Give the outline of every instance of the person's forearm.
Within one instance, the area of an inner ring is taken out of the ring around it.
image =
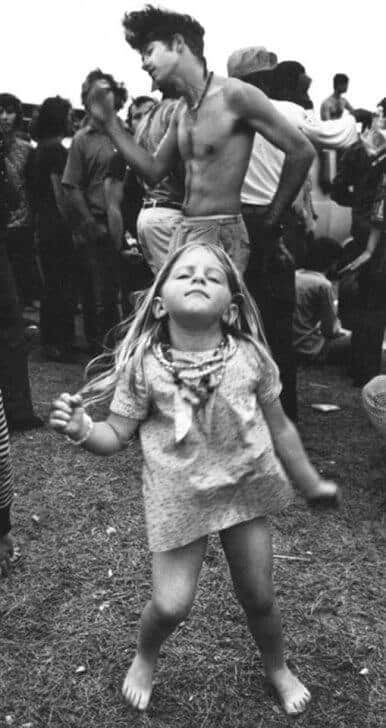
[[[324,149],[339,149],[348,148],[357,141],[358,137],[355,120],[352,116],[346,115],[338,119],[326,121],[306,119],[302,125],[302,130],[310,141],[317,147]]]
[[[93,223],[94,219],[86,201],[84,194],[80,189],[74,188],[70,188],[67,193],[70,205],[74,211],[79,227],[83,224]]]
[[[302,443],[296,428],[289,419],[286,425],[274,439],[275,450],[281,461],[288,475],[295,485],[306,498],[314,492],[314,485],[319,482],[320,478],[319,474],[309,460]]]
[[[366,251],[369,255],[371,258],[378,245],[381,235],[381,230],[372,226],[369,236],[366,248]]]
[[[119,209],[118,209],[112,207],[107,210],[109,232],[111,237],[113,240],[116,251],[121,251],[123,241],[124,229],[122,215]]]
[[[150,154],[136,143],[131,135],[126,132],[115,115],[106,126],[105,130],[118,150],[132,169],[150,184],[154,185],[164,178],[166,171],[158,161],[156,157]]]
[[[127,443],[122,442],[118,434],[111,425],[106,422],[93,422],[92,428],[85,441],[81,443],[81,447],[86,450],[97,455],[106,456],[114,454],[122,449]],[[82,432],[79,438],[71,438],[76,445],[78,440],[80,440],[83,434]]]
[[[272,201],[267,221],[270,225],[274,225],[280,222],[280,218],[284,212],[294,200],[304,182],[315,155],[315,153],[310,143],[308,141],[304,146],[302,153],[299,154],[298,150],[293,153],[287,153],[285,159],[278,187],[275,195]]]

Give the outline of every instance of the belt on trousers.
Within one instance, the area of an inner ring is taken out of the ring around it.
[[[178,210],[182,210],[182,204],[177,202],[167,201],[148,200],[143,202],[142,208],[145,209],[159,207],[173,209]]]

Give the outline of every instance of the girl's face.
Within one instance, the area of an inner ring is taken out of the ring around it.
[[[193,325],[204,326],[210,325],[218,321],[220,327],[221,322],[229,313],[233,307],[238,308],[232,302],[232,298],[225,270],[214,253],[203,246],[198,246],[181,254],[173,266],[161,290],[161,296],[155,301],[155,313],[159,318],[166,314],[173,320],[189,327]]]

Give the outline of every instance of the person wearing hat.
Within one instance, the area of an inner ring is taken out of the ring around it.
[[[295,267],[294,262],[283,241],[304,236],[304,217],[306,208],[304,202],[295,201],[296,196],[289,200],[280,217],[281,228],[267,230],[266,222],[282,179],[284,160],[283,152],[257,132],[254,141],[249,164],[241,191],[242,211],[250,239],[251,253],[248,267],[245,274],[246,284],[259,306],[273,355],[279,367],[283,386],[282,403],[287,415],[295,421],[297,416],[296,361],[292,340],[292,324],[295,299]],[[311,106],[308,91],[311,81],[307,75],[304,66],[296,61],[286,61],[278,63],[277,55],[260,46],[239,49],[233,52],[228,60],[228,73],[264,91],[270,98],[277,111],[292,125],[302,132],[314,145],[333,148],[351,145],[357,137],[354,117],[328,122],[313,120],[303,106]],[[311,202],[308,191],[307,202]]]
[[[302,134],[278,114],[264,94],[239,80],[221,77],[207,72],[203,42],[204,30],[198,22],[189,16],[147,5],[144,10],[127,14],[123,21],[127,42],[141,54],[143,67],[159,85],[166,83],[171,84],[182,97],[161,144],[155,153],[151,154],[139,146],[123,131],[114,111],[111,95],[102,83],[94,91],[91,101],[91,112],[105,130],[131,167],[151,185],[156,184],[175,168],[176,160],[181,157],[184,165],[185,193],[182,209],[183,215],[171,242],[170,250],[196,240],[219,243],[228,252],[241,273],[245,270],[249,254],[249,242],[240,211],[240,190],[247,168],[255,131],[259,132],[282,150],[285,156],[282,178],[266,221],[267,226],[275,226],[288,203],[295,196],[302,184],[314,156],[313,148]]]

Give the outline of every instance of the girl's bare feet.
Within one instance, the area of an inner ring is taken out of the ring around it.
[[[152,680],[155,664],[145,659],[137,654],[132,664],[127,673],[123,684],[122,691],[124,698],[135,708],[141,711],[146,710],[149,704],[152,691]]]
[[[307,705],[311,699],[311,695],[309,691],[293,673],[289,669],[286,665],[285,666],[269,675],[269,679],[275,688],[279,696],[285,712],[289,715],[295,716],[301,713],[306,709]]]

